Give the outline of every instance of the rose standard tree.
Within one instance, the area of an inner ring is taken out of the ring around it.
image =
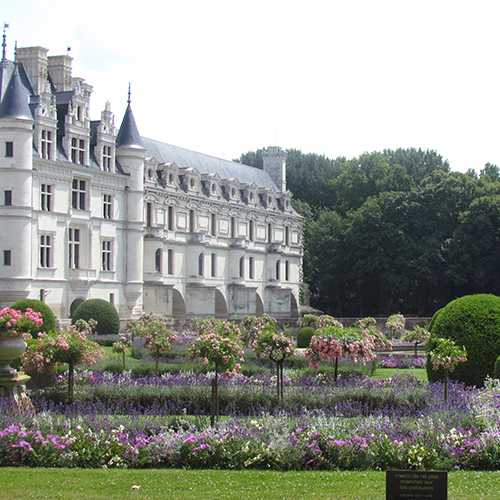
[[[104,350],[96,343],[86,337],[93,332],[92,325],[83,320],[78,320],[76,324],[65,330],[52,334],[40,333],[37,339],[30,341],[27,349],[21,357],[22,366],[25,371],[49,374],[53,372],[56,367],[68,363],[68,398],[71,403],[74,398],[74,379],[75,365],[91,365],[104,355]]]
[[[340,324],[324,327],[317,330],[316,335],[312,337],[310,346],[305,353],[307,359],[309,359],[309,366],[317,371],[322,362],[331,361],[335,363],[334,379],[337,380],[338,376],[338,359],[344,355],[350,358],[356,363],[359,357],[364,363],[375,360],[376,356],[376,351],[392,348],[392,343],[379,331],[375,328],[375,320],[372,318],[365,318],[359,321],[358,326],[343,328]]]
[[[198,332],[199,336],[189,348],[189,352],[192,359],[197,358],[202,358],[204,367],[214,370],[215,375],[212,381],[211,412],[211,426],[215,425],[215,421],[218,416],[218,377],[219,373],[227,377],[233,376],[241,371],[241,365],[238,363],[243,361],[243,352],[240,340],[240,329],[234,322],[230,322],[226,320],[220,320],[212,318],[205,319],[200,319],[193,321],[192,326],[193,330]]]
[[[166,317],[159,314],[151,313],[144,314],[137,320],[132,320],[127,323],[127,330],[132,333],[133,337],[137,336],[143,338],[143,346],[155,354],[155,375],[158,376],[158,367],[160,354],[169,351],[172,343],[178,337],[172,330]]]
[[[252,346],[258,358],[262,356],[271,360],[276,363],[277,389],[278,399],[283,400],[283,364],[286,358],[294,355],[295,353],[291,339],[287,337],[282,333],[277,331],[275,327],[271,326],[267,326],[263,330],[254,340]]]
[[[431,361],[433,365],[433,369],[438,370],[441,366],[444,370],[444,396],[445,402],[448,398],[448,373],[453,372],[459,363],[463,363],[467,361],[467,352],[465,347],[461,348],[455,344],[455,343],[452,339],[438,338],[440,339],[435,339],[436,347],[429,353]]]

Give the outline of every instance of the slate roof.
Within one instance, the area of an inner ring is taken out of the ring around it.
[[[175,162],[180,167],[190,167],[195,168],[202,174],[216,173],[223,179],[236,179],[241,183],[250,183],[254,182],[258,187],[271,188],[278,190],[268,173],[263,170],[253,167],[189,150],[151,139],[142,138],[142,142],[143,146],[146,150],[146,157],[151,156],[161,163]]]
[[[33,117],[29,105],[29,96],[22,82],[16,65],[6,89],[5,90],[2,101],[0,105],[0,118],[9,118],[33,120]]]
[[[130,102],[129,102],[121,125],[118,134],[116,138],[116,148],[120,147],[143,148],[142,140],[140,135],[131,109]]]

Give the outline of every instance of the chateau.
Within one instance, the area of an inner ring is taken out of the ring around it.
[[[109,102],[96,121],[89,118],[92,87],[82,78],[72,76],[72,58],[67,55],[48,56],[48,50],[41,47],[17,48],[14,62],[6,59],[4,36],[0,78],[0,307],[8,306],[20,298],[42,299],[60,319],[68,318],[81,302],[90,298],[100,298],[112,302],[123,320],[148,312],[157,312],[174,319],[208,316],[233,318],[266,313],[278,318],[298,318],[302,254],[302,219],[290,205],[291,193],[286,190],[286,152],[278,147],[270,147],[263,154],[264,170],[198,153],[141,136],[133,115],[129,90],[128,106],[120,126],[116,129]]]

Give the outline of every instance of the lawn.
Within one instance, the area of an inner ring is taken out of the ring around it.
[[[369,500],[385,499],[385,473],[377,471],[347,472],[298,472],[197,470],[150,470],[54,469],[5,468],[2,472],[2,487],[0,493],[0,500],[51,500],[59,498],[70,498],[74,500],[95,500],[100,499],[115,500],[162,500],[166,498],[180,500],[225,500],[229,499],[246,500],[306,499]],[[500,499],[500,472],[464,471],[455,471],[448,474],[448,498],[455,500],[491,500]]]

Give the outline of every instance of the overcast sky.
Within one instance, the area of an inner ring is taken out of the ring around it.
[[[98,119],[106,101],[110,101],[118,127],[125,111],[129,81],[132,88],[132,107],[141,135],[226,159],[238,158],[241,153],[272,145],[335,157],[353,158],[365,152],[411,147],[435,150],[450,162],[451,170],[482,169],[487,161],[500,166],[500,89],[499,38],[500,2],[491,0],[323,0],[250,0],[120,0],[3,0],[1,21],[9,23],[7,31],[7,56],[12,60],[16,39],[19,47],[39,45],[49,49],[49,55],[70,54],[73,58],[73,75],[82,77],[95,88],[91,100],[91,119]]]

